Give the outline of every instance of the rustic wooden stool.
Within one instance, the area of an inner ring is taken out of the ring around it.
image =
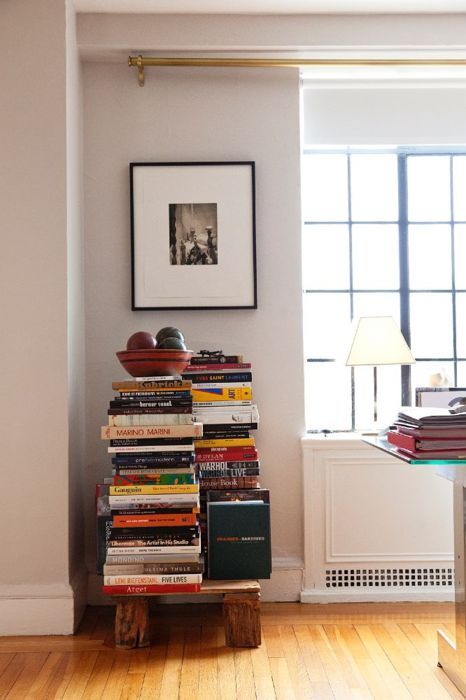
[[[188,595],[193,596],[204,594],[223,594],[223,615],[226,643],[230,647],[258,647],[261,643],[260,602],[260,583],[255,580],[226,580],[222,581],[204,580],[200,592]],[[117,648],[128,649],[139,647],[146,647],[150,645],[149,632],[149,596],[135,596],[116,597],[115,636],[115,643]]]

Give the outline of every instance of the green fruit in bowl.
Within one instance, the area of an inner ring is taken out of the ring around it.
[[[183,342],[185,339],[183,334],[178,328],[174,327],[164,327],[158,331],[155,337],[158,344],[165,338],[170,337],[177,338]]]
[[[165,337],[158,343],[157,348],[160,349],[169,349],[186,350],[186,346],[184,342],[180,338],[176,337]]]

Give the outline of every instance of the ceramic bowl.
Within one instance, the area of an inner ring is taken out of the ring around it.
[[[117,357],[124,368],[131,376],[136,377],[161,376],[167,376],[180,375],[185,369],[189,365],[193,352],[189,350],[163,349],[154,349],[124,350],[116,352]]]

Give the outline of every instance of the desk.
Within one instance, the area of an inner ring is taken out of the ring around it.
[[[367,443],[404,461],[414,467],[422,468],[423,465],[435,465],[436,473],[441,477],[446,478],[453,482],[454,489],[453,493],[455,573],[454,583],[455,595],[455,641],[452,640],[439,629],[438,634],[438,664],[452,681],[466,697],[466,626],[465,589],[466,571],[465,567],[466,525],[466,460],[420,460],[412,459],[399,453],[386,441],[379,437],[372,436],[361,438]]]

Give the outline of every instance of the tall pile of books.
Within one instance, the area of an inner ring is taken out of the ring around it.
[[[242,576],[238,566],[238,558],[227,556],[233,574],[229,575],[228,566],[216,567],[214,543],[209,535],[217,518],[227,523],[226,510],[230,516],[233,512],[230,504],[246,503],[234,522],[243,521],[247,531],[242,540],[251,544],[254,533],[248,529],[248,514],[259,523],[258,511],[266,511],[264,537],[270,548],[269,491],[260,487],[260,461],[255,439],[249,432],[258,428],[259,416],[257,405],[253,401],[251,364],[238,355],[225,355],[220,351],[201,351],[199,355],[193,356],[182,377],[192,381],[193,419],[203,424],[203,436],[195,439],[195,462],[200,488],[202,542],[204,555],[207,560],[207,569],[209,578],[252,578],[253,574]],[[218,541],[227,541],[228,537],[219,536]],[[231,541],[237,536],[231,533]]]
[[[399,412],[396,420],[386,432],[387,441],[403,455],[411,459],[430,460],[466,459],[466,412],[455,413],[453,409],[410,407],[406,407]]]
[[[103,592],[110,595],[198,592],[201,586],[203,566],[199,522],[199,490],[194,465],[194,438],[202,436],[202,424],[193,420],[191,381],[177,377],[147,377],[113,382],[112,387],[118,394],[109,402],[108,425],[101,427],[101,438],[109,441],[108,451],[113,459],[112,482],[108,489],[111,521],[106,544],[106,555],[103,567],[104,581]]]

